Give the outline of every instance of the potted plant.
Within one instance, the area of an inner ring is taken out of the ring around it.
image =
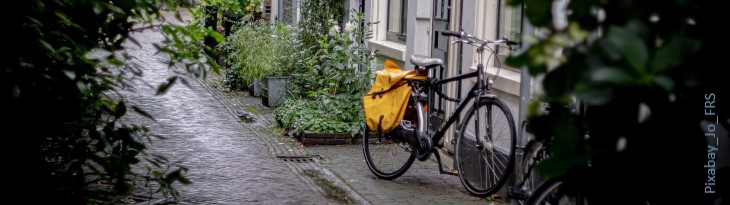
[[[254,22],[245,22],[237,29],[235,29],[234,33],[226,39],[226,47],[228,55],[228,64],[234,75],[232,76],[239,78],[248,89],[253,89],[256,95],[256,88],[261,84],[256,82],[263,82],[264,77],[269,76],[276,72],[276,65],[277,56],[275,47],[270,46],[275,43],[272,35],[273,29],[265,21],[256,21]]]
[[[300,135],[303,143],[330,143],[348,142],[342,136],[349,136],[353,139],[363,134],[364,114],[360,103],[362,95],[369,89],[373,71],[371,67],[374,60],[374,54],[361,43],[369,36],[370,32],[369,28],[370,24],[361,24],[363,16],[356,13],[343,30],[335,20],[328,21],[326,25],[330,27],[330,32],[318,40],[319,45],[312,47],[298,59],[295,67],[291,89],[294,96],[275,109],[275,117],[277,121],[284,129]]]
[[[270,75],[266,77],[266,87],[265,91],[267,100],[264,104],[268,106],[276,106],[285,100],[288,95],[287,89],[291,80],[291,75],[299,64],[302,59],[305,52],[301,49],[302,44],[298,36],[299,32],[298,28],[288,25],[281,24],[274,27],[273,46],[275,49],[277,58],[274,71]]]

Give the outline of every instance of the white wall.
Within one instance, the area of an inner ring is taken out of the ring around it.
[[[410,62],[410,56],[417,54],[427,56],[431,56],[431,41],[432,37],[431,27],[432,23],[431,23],[433,12],[432,8],[433,0],[408,0],[407,17],[407,31],[405,56],[404,57],[405,65],[410,69],[414,67]]]

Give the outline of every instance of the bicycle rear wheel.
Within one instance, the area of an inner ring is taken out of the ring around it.
[[[513,169],[515,156],[514,152],[516,144],[516,132],[513,117],[510,111],[503,102],[495,98],[482,98],[475,111],[473,106],[467,113],[460,130],[460,136],[456,143],[455,158],[460,179],[462,183],[469,193],[476,196],[484,197],[492,194],[499,190],[506,182]],[[477,136],[483,144],[485,148],[479,149],[477,146]],[[479,111],[479,125],[476,124],[476,115]]]
[[[379,178],[389,180],[397,178],[406,172],[413,163],[416,156],[414,151],[407,141],[404,136],[398,136],[397,133],[401,131],[394,131],[380,137],[377,133],[367,132],[363,138],[363,151],[366,163],[371,172]],[[423,111],[423,107],[419,102],[410,101],[406,116],[404,116],[404,120],[409,120],[415,127],[413,131],[404,131],[400,133],[411,132],[415,138],[415,131],[425,131],[425,120],[419,120],[424,119]]]

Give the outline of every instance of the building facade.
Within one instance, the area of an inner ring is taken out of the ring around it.
[[[478,61],[474,47],[452,43],[455,39],[439,35],[442,30],[458,31],[462,30],[481,39],[495,40],[504,36],[521,44],[523,31],[530,30],[523,19],[522,8],[506,6],[506,0],[344,0],[346,9],[364,12],[366,20],[372,24],[373,38],[364,43],[371,49],[378,52],[376,66],[381,69],[384,60],[391,60],[404,69],[413,69],[413,65],[409,62],[410,55],[420,55],[443,59],[445,66],[439,77],[444,78],[476,70]],[[527,101],[537,89],[531,78],[524,76],[520,68],[511,68],[504,65],[495,80],[492,91],[507,104],[512,113],[518,134],[517,145],[527,142],[519,137],[524,135],[521,126],[525,108],[521,108],[520,100]],[[302,0],[271,0],[272,21],[295,25],[299,18],[298,4]],[[447,84],[442,91],[452,97],[466,96],[466,92],[474,85],[476,79],[469,79],[461,82]],[[455,135],[460,122],[456,122],[444,139],[444,149],[440,150],[448,159],[454,151],[454,145],[450,144]],[[433,108],[439,110],[440,118],[447,119],[457,104],[440,99]],[[499,63],[492,57],[486,67],[489,74],[493,75],[497,73],[496,65],[503,62],[510,51],[502,48],[499,53]],[[482,60],[486,63],[490,55],[485,54]],[[450,159],[445,165],[454,167]]]
[[[455,76],[462,73],[475,71],[478,60],[473,47],[467,45],[451,44],[456,39],[439,35],[442,30],[458,31],[462,30],[481,39],[494,40],[504,36],[514,41],[520,42],[526,26],[523,22],[522,8],[507,6],[505,0],[368,0],[362,2],[367,19],[373,23],[374,37],[367,42],[367,47],[378,51],[377,65],[381,65],[387,59],[393,60],[406,70],[414,68],[409,61],[410,56],[415,54],[443,59],[445,68],[440,78]],[[520,96],[524,96],[526,100],[530,98],[532,91],[536,89],[531,79],[521,75],[521,69],[508,67],[504,65],[495,80],[493,90],[507,105],[511,110],[518,133],[517,145],[525,143],[520,138],[522,116],[520,104]],[[455,97],[466,96],[466,92],[474,84],[476,79],[472,79],[456,83],[447,84],[443,91],[449,96]],[[457,133],[458,121],[447,134],[444,140],[445,149],[440,150],[448,156],[453,153],[454,146],[450,142]],[[442,119],[447,119],[449,114],[456,107],[456,103],[441,100],[431,107],[441,108]],[[496,64],[502,63],[510,51],[502,48],[499,52],[500,63],[490,58],[490,64],[485,65],[489,74],[494,75],[497,71]],[[482,61],[486,62],[490,55],[484,54]],[[525,90],[520,89],[523,82],[526,86]]]

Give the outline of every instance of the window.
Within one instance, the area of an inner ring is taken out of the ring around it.
[[[388,0],[388,6],[387,29],[386,40],[400,43],[405,44],[406,40],[406,26],[407,22],[406,18],[407,12],[407,0]]]
[[[521,43],[522,35],[522,5],[512,7],[507,5],[506,6],[506,1],[501,1],[501,4],[499,8],[499,25],[497,29],[497,38],[506,37],[515,42]],[[508,55],[509,53],[508,49],[502,49],[498,52],[502,55]],[[513,49],[519,49],[519,47],[513,46]]]

